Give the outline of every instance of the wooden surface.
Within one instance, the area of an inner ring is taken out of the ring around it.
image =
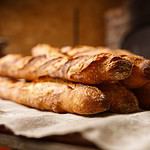
[[[97,148],[91,147],[87,146],[89,147],[78,145],[74,145],[62,143],[53,142],[39,139],[29,139],[22,137],[0,133],[0,146],[6,146],[14,149],[23,150],[51,150],[49,149],[56,150],[61,150],[59,149],[64,150],[97,150]]]
[[[0,25],[0,37],[4,37],[4,38],[8,39],[9,43],[8,50],[7,48],[7,53],[17,53],[17,52],[25,54],[29,54],[31,47],[39,43],[45,42],[51,44],[55,46],[72,45],[82,44],[95,45],[104,45],[105,28],[104,19],[104,13],[110,8],[119,6],[124,0],[73,0],[23,0],[19,1],[15,0],[9,1],[11,0],[0,0],[0,12],[1,10],[0,17],[1,18]]]
[[[51,140],[41,139],[30,139],[18,136],[16,136],[8,134],[0,133],[0,146],[5,146],[9,147],[13,149],[20,150],[51,150],[49,149],[56,150],[61,150],[59,149],[64,150],[97,150],[99,149],[93,146],[85,146],[85,145],[83,146],[79,145],[75,144],[77,145],[69,144],[65,143],[55,142]]]
[[[22,136],[18,136],[14,135],[11,131],[3,126],[0,125],[0,147],[7,147],[18,150],[51,150],[49,149],[56,150],[94,150],[98,150],[98,148],[92,143],[82,138],[82,136],[78,133],[69,134],[65,135],[57,136],[52,136],[38,139],[32,138],[27,138]]]

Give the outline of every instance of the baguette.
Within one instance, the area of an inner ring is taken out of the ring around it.
[[[68,58],[67,56],[63,56],[59,53],[56,52],[51,54],[48,58],[46,55],[37,56],[33,57],[34,56],[28,56],[24,57],[20,55],[8,55],[0,59],[0,75],[3,76],[10,77],[18,79],[34,80],[44,76],[48,77],[47,76],[55,78],[60,78],[66,80],[88,84],[98,84],[105,81],[116,81],[121,80],[128,77],[130,75],[132,67],[131,63],[118,57],[116,57],[111,54],[107,53],[103,53],[99,55],[93,57],[89,56],[85,56],[76,58]]]
[[[69,83],[52,79],[47,81],[30,82],[13,80],[8,78],[0,77],[0,96],[1,98],[17,102],[17,103],[42,110],[46,110],[61,113],[67,112],[72,113],[87,115],[90,114],[94,114],[108,110],[110,105],[104,94],[97,88],[95,87],[78,84]]]
[[[87,84],[98,84],[105,81],[110,82],[115,81],[122,80],[126,78],[130,75],[132,68],[132,64],[128,61],[119,57],[117,57],[109,53],[100,53],[99,55],[91,56],[83,56],[74,58],[60,53],[58,49],[42,44],[44,45],[39,45],[33,48],[32,51],[32,55],[36,57],[43,55],[47,56],[47,58],[50,58],[54,53],[59,56],[61,55],[59,54],[64,55],[60,58],[68,60],[68,62],[64,62],[61,66],[57,71],[62,72],[58,74],[60,75],[51,76],[54,77],[58,77],[72,81],[77,82],[79,82]],[[42,70],[46,70],[45,69],[44,67],[48,67],[46,69],[51,69],[49,64],[46,66],[42,67]],[[42,72],[41,70],[38,72]],[[46,73],[45,76],[47,75]]]
[[[63,48],[59,50],[62,54],[68,55],[68,56],[76,58],[76,57],[85,56],[92,56],[97,55],[103,52],[104,53],[110,53],[125,59],[132,63],[133,65],[132,73],[131,74],[127,79],[123,80],[124,85],[128,87],[129,88],[137,88],[141,87],[150,81],[150,60],[146,59],[143,57],[137,55],[125,50],[111,50],[107,48],[99,47],[95,48],[97,47],[84,46],[80,46],[80,47],[73,48],[69,47],[63,47]]]
[[[118,83],[119,84],[103,84],[99,86],[99,88],[106,96],[108,100],[109,98],[110,104],[110,111],[116,113],[129,113],[138,112],[140,110],[137,98],[136,97],[134,94],[122,85]]]
[[[150,110],[150,81],[149,83],[138,89],[135,89],[134,92],[137,97],[138,98],[140,107],[147,110]]]

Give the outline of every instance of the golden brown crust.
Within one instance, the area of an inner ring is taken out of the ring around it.
[[[110,53],[103,53],[103,52],[96,55],[92,55],[75,57],[71,57],[66,55],[61,57],[62,58],[66,60],[70,60],[62,63],[64,63],[62,69],[57,69],[62,71],[61,72],[62,74],[51,76],[54,77],[61,77],[61,78],[77,82],[80,82],[88,84],[98,84],[104,81],[116,81],[121,80],[126,78],[130,75],[132,67],[132,64],[124,59],[115,56]],[[44,55],[45,55],[50,58],[54,53],[59,56],[60,56],[60,52],[59,54],[58,49],[51,47],[47,45],[39,45],[35,47],[34,47],[32,51],[33,56]],[[48,73],[47,67],[50,71],[51,65],[47,63],[47,64],[42,66],[39,72],[42,73],[44,72],[41,70],[46,70]],[[61,55],[65,55],[63,54],[61,54]],[[58,67],[58,63],[57,66]]]
[[[137,97],[138,98],[140,107],[144,109],[150,110],[150,81],[149,83],[140,88],[134,90],[134,92]]]
[[[111,112],[120,113],[129,113],[136,112],[140,110],[138,103],[138,101],[134,94],[122,85],[120,84],[102,84],[104,85],[100,85],[99,88],[102,92],[104,92],[106,96],[109,100],[111,105],[110,106],[110,110]]]
[[[31,83],[32,82],[19,81],[6,78],[0,77],[0,97],[9,100],[17,102],[17,103],[42,110],[46,110],[60,113],[65,112],[80,114],[85,115],[94,114],[106,111],[110,108],[110,112],[121,113],[128,113],[135,112],[139,111],[138,103],[136,97],[129,91],[124,87],[119,84],[104,84],[99,86],[99,89],[95,87],[82,85],[80,84],[75,84],[55,79],[44,78]]]
[[[116,81],[121,80],[128,77],[131,72],[132,65],[127,61],[120,58],[121,57],[116,57],[108,53],[101,53],[103,54],[93,56],[93,57],[89,56],[85,56],[74,58],[70,58],[61,56],[61,54],[53,53],[49,55],[51,56],[47,57],[46,55],[33,57],[29,56],[23,57],[19,55],[8,55],[0,59],[0,75],[2,76],[6,76],[14,78],[21,78],[29,80],[34,80],[40,77],[47,76],[49,76],[55,78],[59,78],[76,82],[79,82],[89,84],[98,84],[104,81]]]
[[[99,89],[95,87],[78,84],[69,83],[58,80],[51,79],[51,81],[44,81],[32,82],[18,81],[6,78],[0,77],[0,97],[6,99],[17,102],[17,103],[26,105],[30,107],[32,107],[43,110],[47,110],[61,113],[62,112],[67,112],[86,115],[89,114],[95,114],[101,112],[103,112],[109,109],[109,103],[105,96]]]

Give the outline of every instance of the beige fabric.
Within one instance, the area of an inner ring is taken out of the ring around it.
[[[150,111],[148,111],[137,113],[126,115],[124,115],[100,114],[96,116],[86,117],[70,114],[60,114],[49,112],[44,112],[33,109],[8,101],[0,100],[0,125],[4,125],[13,131],[17,135],[22,135],[27,137],[31,137],[38,138],[47,136],[52,135],[61,135],[76,132],[80,132],[84,138],[89,140],[96,144],[99,147],[108,150],[138,150],[150,150]]]

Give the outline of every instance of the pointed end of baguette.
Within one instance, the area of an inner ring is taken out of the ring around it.
[[[110,103],[103,92],[101,92],[98,88],[94,87],[90,87],[90,86],[86,89],[87,88],[81,90],[83,91],[79,91],[76,93],[80,92],[78,93],[82,92],[80,97],[78,97],[80,100],[78,104],[78,100],[75,100],[74,103],[74,113],[76,113],[82,115],[90,115],[99,113],[107,111],[110,107]]]

